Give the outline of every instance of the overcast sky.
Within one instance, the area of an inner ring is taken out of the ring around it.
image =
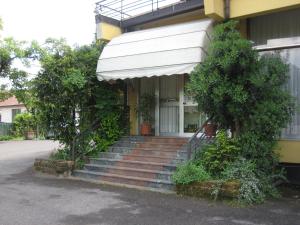
[[[95,2],[98,0],[0,0],[0,17],[2,18],[3,26],[3,30],[1,33],[1,37],[13,37],[17,40],[24,40],[29,41],[36,40],[42,44],[48,37],[57,38],[65,38],[70,45],[79,44],[77,45],[89,44],[94,40],[95,34],[95,21],[94,16]],[[26,69],[29,73],[36,74],[39,68],[33,65],[30,69]],[[0,84],[7,84],[9,80],[0,78]]]
[[[1,37],[12,37],[17,40],[23,40],[28,41],[37,40],[41,45],[48,38],[65,38],[70,45],[79,44],[77,45],[89,44],[94,40],[96,27],[95,24],[95,16],[94,12],[95,8],[95,3],[99,0],[0,0],[0,16],[3,22],[3,30],[1,33]],[[172,3],[180,1],[178,0],[166,0],[161,3],[159,7]],[[32,66],[29,70],[25,69],[32,74],[36,74],[39,68]],[[126,4],[138,1],[136,0],[126,0]],[[7,83],[7,80],[0,79],[0,84]]]
[[[45,39],[49,37],[58,38],[65,37],[70,45],[76,44],[88,44],[92,42],[94,38],[95,28],[94,10],[96,0],[0,0],[0,16],[3,21],[3,28],[2,36],[12,36],[18,40],[28,40],[26,41],[36,40],[43,44]]]

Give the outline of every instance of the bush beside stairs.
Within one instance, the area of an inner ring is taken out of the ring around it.
[[[187,138],[167,137],[151,137],[129,136],[127,137],[123,137],[117,142],[109,148],[108,152],[100,153],[99,158],[91,158],[90,163],[85,165],[83,170],[76,170],[73,172],[73,176],[81,178],[105,183],[109,183],[117,185],[125,185],[138,188],[144,188],[159,191],[173,191],[175,187],[171,180],[172,173],[176,170],[176,166],[186,160],[187,156]]]

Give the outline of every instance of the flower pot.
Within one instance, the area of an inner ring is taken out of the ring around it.
[[[33,140],[35,137],[35,132],[33,131],[29,131],[25,132],[25,139],[28,140]]]
[[[216,136],[217,129],[217,125],[216,124],[208,123],[207,123],[204,128],[205,135],[209,137],[213,137]]]
[[[141,124],[141,135],[143,136],[147,136],[151,135],[151,124],[147,122],[143,122],[145,123]]]

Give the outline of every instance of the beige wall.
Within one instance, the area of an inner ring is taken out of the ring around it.
[[[23,106],[16,106],[14,107],[1,107],[0,110],[1,118],[1,122],[7,123],[11,123],[12,121],[12,109],[21,109],[21,112],[25,112],[26,110],[27,109]]]

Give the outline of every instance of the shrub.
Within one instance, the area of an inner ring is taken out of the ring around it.
[[[256,170],[256,166],[254,162],[243,160],[245,159],[240,159],[228,165],[226,169],[222,172],[222,178],[225,180],[239,180],[241,185],[240,190],[238,202],[250,204],[254,203],[258,203],[262,202],[265,198],[265,195],[262,189],[260,181],[257,176],[255,172]]]
[[[281,176],[275,169],[279,162],[278,158],[274,150],[282,129],[288,124],[295,109],[294,99],[284,87],[289,79],[288,73],[289,67],[277,53],[260,56],[249,40],[242,38],[238,30],[236,21],[229,21],[215,26],[207,57],[191,74],[187,89],[199,105],[199,109],[221,127],[231,130],[235,139],[234,143],[225,142],[225,148],[217,144],[209,146],[203,154],[203,164],[207,170],[217,177],[225,167],[233,171],[233,167],[228,167],[231,162],[235,161],[237,153],[256,166],[253,169],[252,178],[245,181],[247,185],[243,186],[245,193],[256,193],[251,197],[243,196],[249,202],[259,202],[259,199],[263,199],[263,195],[269,195],[274,189],[272,183],[275,177]],[[245,175],[241,168],[236,168],[235,177]]]
[[[95,132],[91,139],[90,145],[91,147],[89,150],[87,149],[88,154],[86,155],[91,156],[97,154],[98,152],[102,152],[107,150],[107,148],[120,138],[120,137],[123,133],[123,129],[120,126],[120,115],[117,113],[111,113],[103,118],[101,121],[101,125],[99,129]]]
[[[30,113],[21,113],[23,114],[18,114],[14,119],[13,125],[14,129],[14,132],[16,136],[24,136],[26,132],[35,130],[36,126],[36,122],[34,116]]]
[[[8,141],[13,139],[15,137],[11,136],[0,136],[0,141]]]
[[[198,182],[205,181],[211,179],[211,177],[209,173],[205,171],[204,167],[200,164],[196,164],[193,162],[188,162],[188,163],[178,166],[177,170],[176,171],[172,176],[172,179],[174,183],[179,184],[189,184],[193,182]]]
[[[213,144],[205,146],[201,157],[201,161],[203,165],[207,171],[214,175],[218,175],[219,174],[232,162],[239,156],[240,150],[237,146],[236,143],[235,139],[230,139],[226,133],[225,131],[219,131],[216,137],[216,141]]]
[[[62,149],[58,149],[57,151],[51,153],[50,158],[50,159],[55,160],[71,160],[69,150],[66,148],[60,148]]]

